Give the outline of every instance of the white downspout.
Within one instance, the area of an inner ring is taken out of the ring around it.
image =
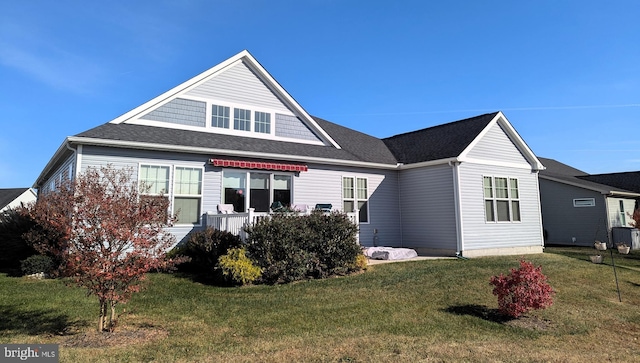
[[[457,246],[456,257],[463,257],[462,255],[464,246],[464,242],[462,233],[463,229],[463,224],[461,216],[461,210],[462,210],[460,194],[460,177],[458,168],[461,162],[451,161],[450,160],[449,164],[452,168],[453,173],[454,197],[455,212],[456,224],[456,234]]]

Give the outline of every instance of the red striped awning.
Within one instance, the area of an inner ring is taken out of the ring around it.
[[[266,170],[285,171],[292,171],[297,172],[308,171],[308,166],[301,164],[290,164],[267,162],[248,161],[238,160],[214,159],[210,159],[209,163],[215,166],[224,167],[230,167],[252,169]]]

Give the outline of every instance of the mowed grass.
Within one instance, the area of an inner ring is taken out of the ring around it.
[[[478,258],[469,260],[430,260],[376,265],[359,275],[275,286],[253,286],[238,288],[223,288],[204,285],[176,275],[150,274],[146,290],[134,296],[130,303],[119,307],[121,330],[140,328],[167,332],[153,340],[102,348],[67,347],[64,342],[94,328],[98,306],[95,297],[86,297],[83,290],[56,280],[37,281],[0,275],[0,343],[60,343],[61,361],[254,362],[417,362],[463,361],[474,362],[535,362],[636,361],[640,355],[640,252],[634,251],[625,257],[614,252],[622,303],[618,298],[610,255],[607,250],[604,264],[591,264],[588,256],[595,250],[584,248],[547,248],[544,254],[523,256],[527,260],[541,266],[557,293],[553,307],[530,313],[525,321],[542,324],[519,324],[491,319],[498,302],[491,292],[490,277],[517,267],[520,256]]]

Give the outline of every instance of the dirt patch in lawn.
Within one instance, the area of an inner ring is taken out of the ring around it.
[[[524,329],[534,330],[541,331],[545,331],[551,329],[553,325],[550,320],[543,319],[533,316],[521,316],[521,317],[504,322],[504,325],[506,325]]]
[[[142,344],[149,342],[166,338],[170,334],[165,329],[149,325],[142,326],[134,326],[128,327],[126,326],[118,327],[112,332],[99,332],[96,330],[87,330],[64,338],[60,343],[63,347],[90,348],[117,347]]]

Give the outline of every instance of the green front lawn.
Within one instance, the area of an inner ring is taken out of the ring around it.
[[[151,274],[147,289],[136,295],[130,303],[119,307],[122,336],[102,339],[107,348],[90,343],[96,325],[98,305],[95,297],[86,297],[83,290],[56,280],[37,281],[0,275],[0,343],[60,343],[61,361],[273,361],[365,362],[386,361],[511,361],[634,361],[640,354],[640,252],[623,257],[614,252],[622,299],[619,303],[609,251],[602,265],[592,264],[587,256],[594,250],[586,248],[547,248],[546,253],[524,257],[542,268],[557,293],[554,305],[549,309],[531,313],[524,319],[506,322],[496,318],[497,299],[491,294],[490,277],[518,266],[519,256],[482,258],[467,260],[430,260],[376,265],[360,275],[275,286],[254,286],[238,288],[210,287],[175,275]]]

